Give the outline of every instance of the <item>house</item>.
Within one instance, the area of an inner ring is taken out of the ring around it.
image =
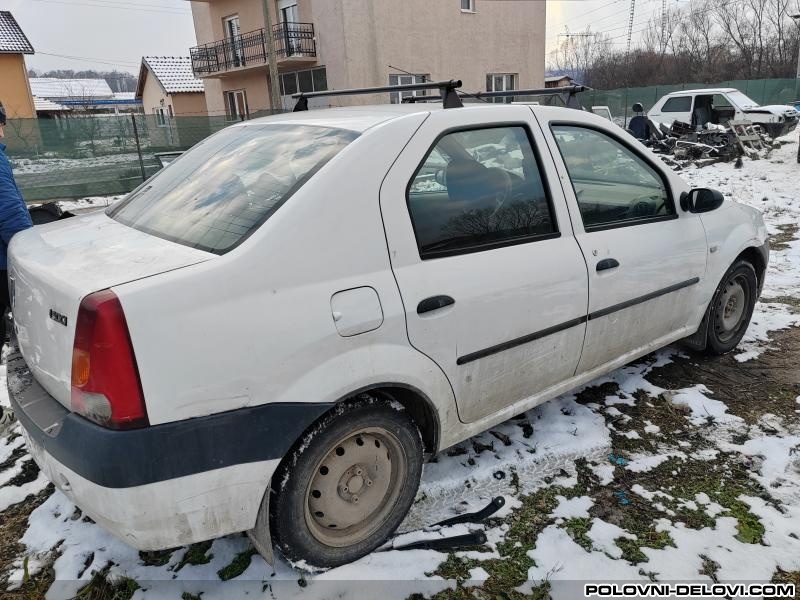
[[[549,76],[545,77],[545,88],[551,88],[569,86],[574,84],[574,80],[572,77],[565,75],[560,75],[556,76]]]
[[[36,118],[36,112],[27,73],[25,62],[25,54],[34,54],[34,49],[10,11],[0,11],[0,99],[6,110],[8,117],[12,119],[27,118]]]
[[[142,102],[145,114],[154,114],[162,124],[168,117],[179,116],[198,116],[207,114],[207,108],[203,81],[196,78],[192,70],[190,57],[167,57],[149,56],[142,59],[135,97]]]
[[[191,4],[198,45],[190,50],[194,74],[204,81],[209,112],[239,118],[264,109],[290,109],[293,105],[291,94],[303,91],[394,85],[424,80],[463,79],[463,91],[519,89],[544,86],[546,2],[500,2],[492,0],[231,0],[193,0]],[[269,71],[264,12],[265,4],[269,6],[282,101],[280,106],[271,107],[268,83]],[[401,101],[400,94],[392,96],[355,96],[313,99],[312,106]]]
[[[34,97],[41,101],[48,101],[70,111],[72,115],[99,114],[117,114],[121,112],[140,112],[142,103],[131,96],[121,96],[113,92],[107,82],[103,79],[71,79],[49,78],[30,78],[30,85]],[[47,105],[41,104],[52,109],[53,105]]]

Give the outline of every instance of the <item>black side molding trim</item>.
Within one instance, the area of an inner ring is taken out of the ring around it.
[[[587,316],[579,317],[540,331],[507,341],[457,358],[456,365],[461,365],[525,344],[579,325],[589,320],[596,319],[664,295],[699,283],[699,276],[691,279],[624,302],[592,313]]]
[[[582,316],[540,331],[533,333],[493,346],[459,357],[456,362],[459,366],[479,359],[497,353],[543,338],[576,326],[586,322],[586,316]]]
[[[700,281],[699,277],[696,277],[650,293],[594,312],[588,315],[588,320],[596,319],[630,307],[682,289],[696,284]]]

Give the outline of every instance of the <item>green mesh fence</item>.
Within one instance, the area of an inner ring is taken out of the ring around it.
[[[660,98],[669,93],[686,90],[705,88],[736,88],[761,105],[790,104],[800,99],[800,79],[785,79],[734,80],[720,82],[715,84],[693,83],[640,87],[623,88],[611,90],[595,90],[581,94],[580,98],[584,107],[599,106],[608,106],[614,117],[624,117],[627,110],[628,117],[632,116],[632,105],[637,102],[641,102],[647,112]]]
[[[171,153],[182,152],[214,133],[234,122],[223,116],[196,116],[161,119],[153,115],[94,115],[52,119],[10,119],[5,131],[6,152],[13,165],[16,180],[27,202],[124,194],[132,190],[161,168],[160,156],[165,161]],[[266,112],[253,117],[270,114]]]

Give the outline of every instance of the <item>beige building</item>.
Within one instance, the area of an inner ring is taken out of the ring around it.
[[[35,118],[36,114],[25,62],[25,54],[34,54],[34,49],[15,19],[9,11],[0,11],[0,101],[4,106],[8,116],[11,119]]]
[[[463,79],[463,91],[498,90],[544,87],[546,2],[535,1],[455,0],[266,0],[270,7],[283,105],[277,108],[292,108],[292,92],[402,84],[418,80]],[[267,45],[264,32],[263,0],[191,0],[198,46],[190,50],[194,73],[205,81],[208,110],[214,114],[226,114],[235,118],[269,108]],[[359,96],[318,99],[313,103],[319,106],[387,101],[386,95],[381,98]]]
[[[167,57],[151,56],[143,57],[137,84],[136,99],[141,100],[144,113],[155,115],[157,120],[162,123],[172,116],[205,116],[207,109],[203,81],[195,77],[192,71],[191,62],[188,57]]]

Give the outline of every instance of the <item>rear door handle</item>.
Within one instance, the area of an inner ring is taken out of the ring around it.
[[[420,301],[417,307],[417,313],[422,314],[455,304],[455,300],[451,297],[447,295],[439,295],[437,296],[433,296]]]
[[[615,259],[611,258],[609,259],[605,259],[598,262],[596,266],[596,271],[599,272],[605,270],[613,269],[614,268],[619,267],[619,262]]]

